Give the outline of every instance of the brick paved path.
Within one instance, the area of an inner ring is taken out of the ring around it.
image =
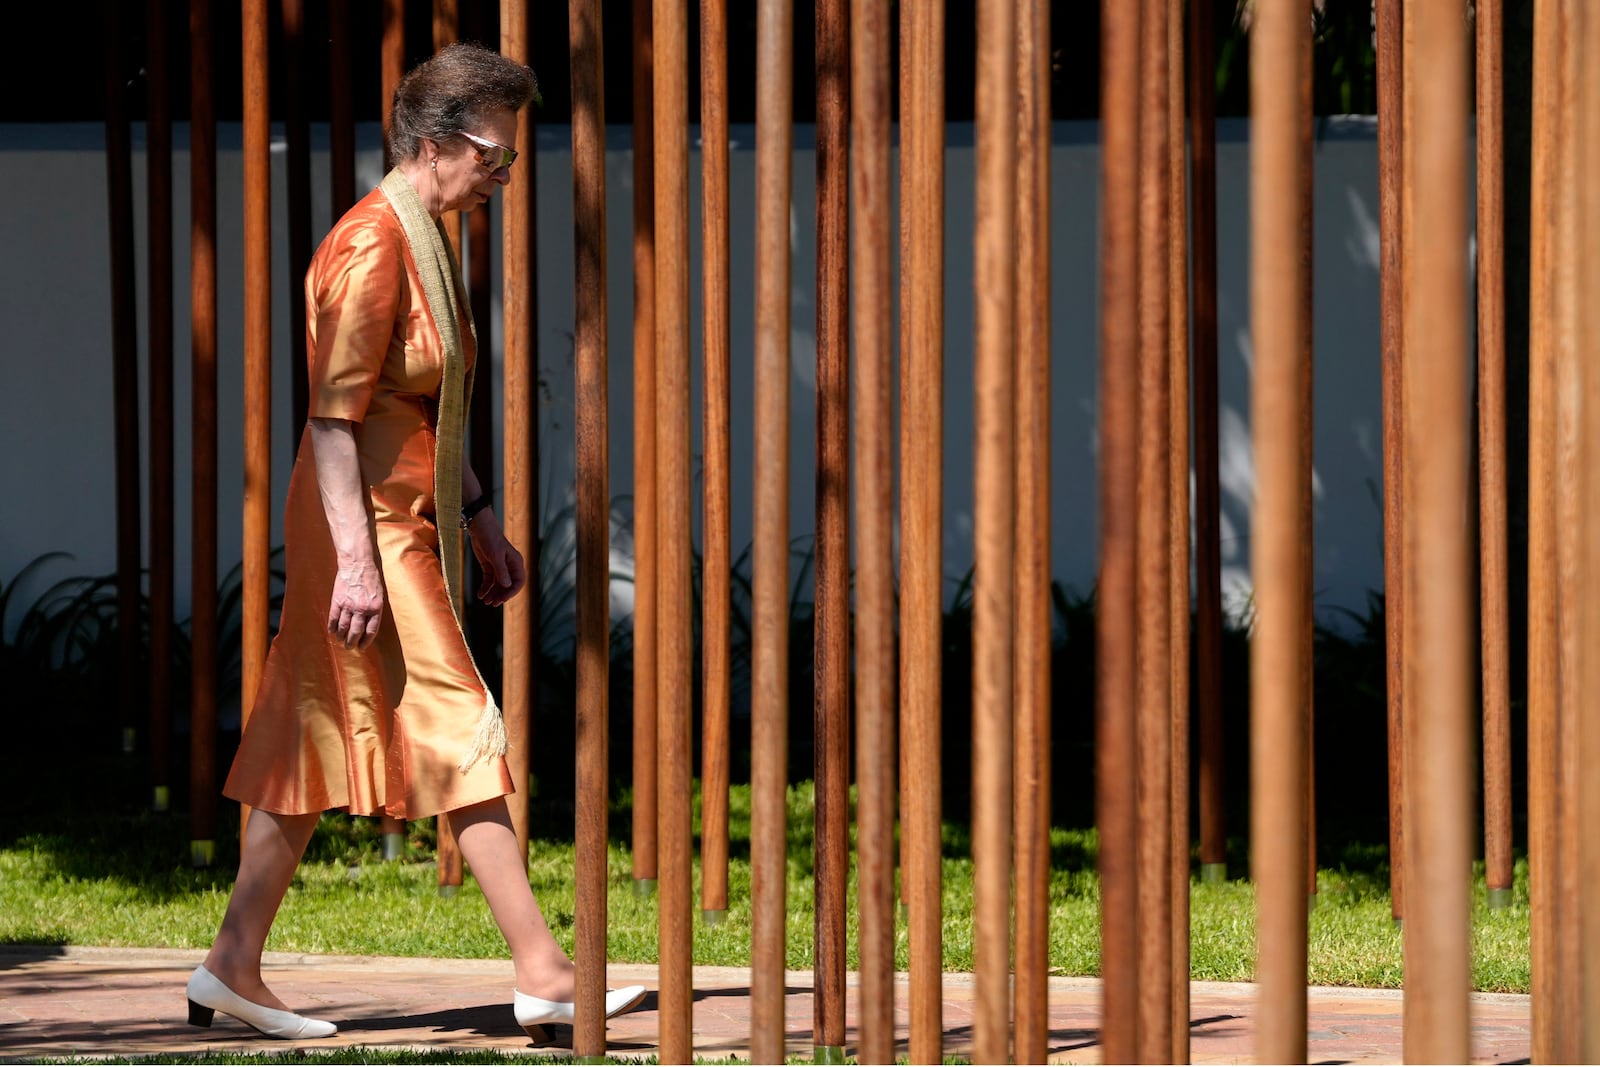
[[[187,1026],[184,983],[203,953],[186,950],[0,947],[0,1060],[25,1060],[48,1056],[152,1055],[286,1049],[220,1013],[210,1030]],[[534,1047],[513,1021],[510,1005],[511,968],[508,961],[268,955],[268,981],[292,1008],[339,1023],[338,1037],[301,1047],[339,1046],[530,1050]],[[1318,988],[1310,991],[1310,1062],[1400,1062],[1402,998],[1395,992]],[[1254,988],[1244,984],[1194,983],[1191,994],[1192,1058],[1197,1063],[1251,1062]],[[750,1009],[748,969],[696,968],[694,1018],[696,1055],[747,1057]],[[1053,979],[1050,987],[1052,1062],[1099,1063],[1097,980]],[[1494,1063],[1526,1061],[1530,1054],[1530,1004],[1526,996],[1480,994],[1473,997],[1473,1060]],[[636,1012],[610,1021],[607,1038],[613,1055],[655,1055],[658,1017],[653,993]],[[944,1016],[947,1054],[970,1055],[973,991],[971,975],[946,975]],[[788,977],[788,1034],[790,1055],[812,1056],[810,973],[793,971]],[[611,983],[657,985],[654,967],[615,965],[609,972]],[[557,1027],[547,1051],[570,1049],[571,1029]],[[902,978],[897,998],[897,1020],[904,1036],[907,989]]]

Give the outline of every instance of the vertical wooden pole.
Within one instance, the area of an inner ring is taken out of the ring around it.
[[[1010,1060],[1010,994],[1013,713],[1013,611],[1015,495],[1015,407],[1017,91],[1015,5],[1009,0],[983,0],[977,10],[975,280],[975,573],[973,603],[972,723],[973,778],[972,795],[976,995],[973,1058],[988,1064]]]
[[[264,668],[269,639],[271,506],[272,502],[270,413],[272,409],[271,310],[272,286],[269,61],[269,14],[266,0],[246,0],[242,10],[243,47],[244,249],[244,464],[241,640],[242,650],[241,731],[248,722]],[[241,850],[249,808],[242,805],[240,827]]]
[[[657,824],[657,591],[656,380],[655,230],[652,0],[634,0],[632,32],[633,123],[633,243],[634,493],[633,504],[635,553],[633,675],[633,874],[636,890],[648,894],[657,885]]]
[[[146,11],[148,80],[147,113],[147,183],[149,462],[150,610],[149,739],[153,811],[166,812],[170,805],[171,769],[172,636],[174,617],[174,480],[172,164],[172,130],[169,64],[169,8],[167,0],[149,0]]]
[[[727,96],[727,0],[701,0],[701,103],[704,393],[703,472],[703,617],[702,858],[701,914],[708,923],[720,922],[728,910],[728,800],[730,760],[731,645],[730,640],[731,550],[730,540],[731,476],[730,470],[729,151]]]
[[[607,915],[609,606],[609,493],[607,431],[607,348],[605,123],[602,20],[600,0],[573,0],[570,10],[575,287],[577,586],[576,590],[577,686],[576,734],[577,752],[575,826],[577,912],[575,921],[576,1009],[573,1050],[575,1057],[603,1057],[606,1049],[605,1014]]]
[[[313,250],[311,208],[310,127],[303,90],[303,80],[298,72],[305,70],[305,0],[282,0],[280,11],[284,69],[292,73],[284,79],[281,90],[286,144],[288,254],[287,293],[289,298],[291,407],[291,422],[287,437],[291,458],[299,445],[309,403],[309,387],[306,348],[304,279]],[[342,8],[346,5],[335,3],[331,7]]]
[[[896,785],[894,742],[893,388],[891,323],[889,178],[890,116],[889,21],[888,6],[868,0],[855,0],[851,9],[851,189],[855,219],[854,259],[851,268],[854,317],[853,401],[856,414],[856,546],[855,683],[860,985],[858,1062],[894,1062],[894,861],[893,826]]]
[[[1505,334],[1502,16],[1501,0],[1481,0],[1476,4],[1477,296],[1480,563],[1482,608],[1483,771],[1486,880],[1490,907],[1503,908],[1510,904],[1512,883],[1512,832],[1509,671],[1505,373]]]
[[[210,0],[191,0],[189,26],[191,46],[190,194],[191,216],[191,402],[192,406],[191,655],[190,805],[191,865],[206,868],[214,861],[216,809],[216,695],[217,421],[216,127],[212,85],[212,42]]]
[[[753,636],[752,663],[752,1015],[751,1060],[772,1063],[785,1060],[786,809],[788,704],[788,616],[790,275],[789,216],[792,192],[793,0],[761,0],[757,12],[757,168],[755,364],[755,484],[752,592]]]
[[[405,57],[405,0],[383,0],[381,54],[381,116],[383,130],[387,131],[392,111],[394,93],[404,73]],[[385,142],[384,154],[386,170],[397,162],[389,158],[387,144]],[[502,11],[515,0],[502,0]]]
[[[115,445],[116,553],[117,564],[116,605],[118,660],[117,675],[123,752],[132,753],[135,741],[134,711],[138,694],[144,690],[140,661],[141,510],[138,416],[138,359],[131,142],[123,51],[125,34],[121,3],[109,2],[104,7],[105,52],[106,144],[112,319],[113,424]]]
[[[1197,766],[1201,878],[1207,882],[1221,882],[1226,876],[1225,754],[1222,714],[1222,632],[1217,345],[1217,281],[1215,41],[1213,0],[1193,0],[1189,5],[1190,200],[1192,208],[1193,334],[1193,435],[1195,502],[1194,512],[1196,573],[1195,638],[1196,678],[1195,704],[1199,747]]]
[[[1184,57],[1185,33],[1183,0],[1167,0],[1166,29],[1169,45],[1168,79],[1167,182],[1169,340],[1167,348],[1169,445],[1168,460],[1168,517],[1170,649],[1170,744],[1169,829],[1171,997],[1170,1062],[1185,1063],[1189,1060],[1190,880],[1190,516],[1190,422],[1188,212],[1185,160]]]
[[[1049,1030],[1048,1007],[1050,764],[1050,380],[1050,91],[1050,11],[1044,0],[1026,0],[1018,5],[1016,63],[1018,78],[1016,189],[1016,451],[1015,640],[1014,861],[1016,888],[1015,985],[1015,1059],[1025,1063],[1045,1063]]]
[[[900,287],[901,391],[900,454],[901,572],[900,721],[905,779],[918,785],[906,791],[902,820],[905,894],[909,908],[910,1056],[913,1062],[938,1062],[943,1058],[941,810],[941,710],[943,365],[945,8],[943,0],[921,0],[900,7],[900,239],[902,282]]]
[[[665,796],[684,799],[690,795],[692,697],[690,490],[689,294],[686,274],[679,268],[688,258],[688,213],[687,16],[682,0],[655,0],[653,23],[655,46],[654,84],[657,318],[657,465],[659,516],[658,573],[658,783]],[[691,812],[687,803],[660,808],[660,1049],[663,1062],[687,1062],[692,1052],[691,936],[692,931]]]
[[[1251,658],[1252,726],[1252,873],[1257,885],[1259,1016],[1255,1053],[1261,1062],[1298,1063],[1306,1060],[1306,799],[1303,631],[1309,609],[1298,533],[1304,470],[1300,457],[1303,259],[1298,194],[1305,157],[1301,149],[1300,68],[1306,58],[1298,39],[1306,30],[1301,0],[1260,4],[1252,31],[1251,265],[1252,343],[1255,355],[1252,418],[1258,487],[1252,546],[1252,569],[1258,613]]]
[[[1560,1057],[1560,1016],[1556,1010],[1559,855],[1556,847],[1555,732],[1556,683],[1554,525],[1554,306],[1552,285],[1554,185],[1559,147],[1555,140],[1554,111],[1559,84],[1559,23],[1554,2],[1535,4],[1531,165],[1529,455],[1528,691],[1530,923],[1532,1058],[1539,1063],[1557,1062]]]
[[[539,578],[536,487],[539,471],[535,425],[537,405],[537,315],[535,162],[537,154],[531,108],[524,108],[518,115],[517,143],[523,150],[518,173],[503,191],[502,223],[503,391],[503,475],[506,537],[526,554],[531,578],[527,594],[508,602],[503,613],[502,705],[509,741],[507,763],[518,792],[509,802],[521,852],[527,857],[529,812],[527,801],[532,710],[535,705],[535,660],[538,648]],[[502,0],[500,11],[501,54],[520,63],[527,63],[530,51],[526,0]]]
[[[1135,597],[1139,618],[1137,652],[1137,828],[1138,872],[1139,1060],[1148,1064],[1167,1060],[1172,1048],[1171,768],[1172,698],[1170,511],[1170,281],[1169,238],[1168,13],[1166,0],[1146,0],[1141,18],[1139,182],[1139,290],[1138,509],[1135,541],[1138,551]]]
[[[331,217],[334,221],[342,217],[355,202],[354,121],[352,92],[350,6],[345,0],[337,0],[328,6],[329,73],[329,150]],[[293,323],[293,328],[299,330],[299,323]]]
[[[1460,519],[1468,487],[1465,284],[1466,44],[1460,10],[1444,0],[1419,0],[1406,52],[1406,107],[1411,113],[1414,189],[1428,192],[1412,199],[1414,245],[1408,245],[1405,267],[1412,302],[1404,325],[1407,557],[1417,562],[1407,573],[1407,635],[1406,811],[1416,833],[1408,835],[1407,881],[1426,906],[1411,909],[1405,927],[1405,1055],[1408,1062],[1465,1062],[1470,1052],[1467,995],[1470,988],[1469,934],[1470,812],[1471,801],[1468,709],[1471,705],[1468,540]]]
[[[1402,0],[1375,0],[1378,107],[1380,277],[1383,451],[1387,735],[1391,911],[1397,921],[1404,915],[1403,723],[1404,599],[1404,516],[1401,477],[1403,446],[1401,427],[1403,381],[1402,292],[1403,89],[1402,78]]]
[[[433,0],[433,14],[432,25],[433,47],[436,53],[459,38],[459,14],[456,0]],[[462,212],[452,211],[444,214],[442,218],[453,249],[459,262],[461,258],[462,244]]]
[[[1137,615],[1134,606],[1136,575],[1139,307],[1138,195],[1140,128],[1139,62],[1143,5],[1107,0],[1102,4],[1101,355],[1100,378],[1100,573],[1097,587],[1096,698],[1096,799],[1101,897],[1103,1003],[1102,1030],[1103,1060],[1108,1063],[1131,1063],[1139,1055],[1136,794]]]
[[[1585,889],[1579,926],[1581,933],[1580,1055],[1589,1060],[1600,1059],[1600,897],[1594,889],[1600,876],[1600,848],[1591,829],[1600,823],[1600,785],[1592,773],[1581,777],[1575,815],[1588,832],[1581,837],[1581,883]],[[1592,298],[1579,304],[1576,328],[1582,411],[1582,470],[1593,471],[1600,458],[1600,374],[1595,365],[1600,353],[1600,315]],[[1573,146],[1578,174],[1592,176],[1600,165],[1600,76],[1591,63],[1580,67],[1576,102],[1578,139]],[[1578,243],[1578,292],[1592,294],[1600,280],[1600,197],[1592,180],[1582,182],[1574,208]],[[1600,592],[1600,550],[1593,536],[1581,537],[1580,576],[1581,647],[1592,650],[1600,636],[1600,614],[1595,601]],[[1579,727],[1580,766],[1592,768],[1600,754],[1600,721],[1591,704],[1600,689],[1600,662],[1592,655],[1583,657],[1580,684],[1585,705]],[[1590,55],[1600,43],[1600,16],[1587,8],[1578,9],[1576,55]],[[1594,477],[1581,478],[1583,528],[1587,533],[1600,511],[1600,487]]]
[[[817,342],[814,698],[815,840],[815,1043],[818,1057],[842,1057],[845,1033],[845,974],[849,799],[848,744],[850,657],[849,479],[849,255],[848,147],[849,125],[849,22],[847,0],[819,0],[816,9],[816,338]]]
[[[1581,663],[1588,651],[1579,644],[1578,559],[1579,505],[1579,379],[1577,321],[1580,305],[1589,295],[1578,291],[1579,251],[1575,230],[1580,175],[1575,144],[1579,134],[1577,115],[1578,54],[1576,48],[1582,5],[1565,0],[1557,8],[1559,24],[1554,140],[1552,214],[1545,217],[1553,229],[1548,283],[1552,290],[1552,400],[1553,535],[1555,624],[1554,719],[1554,878],[1556,934],[1552,965],[1555,975],[1553,1006],[1558,1037],[1557,1054],[1564,1061],[1576,1061],[1581,1050],[1581,983],[1583,967],[1578,939],[1567,932],[1581,927],[1580,855],[1584,833],[1578,822],[1577,803],[1583,769],[1579,763],[1581,704],[1579,691]]]

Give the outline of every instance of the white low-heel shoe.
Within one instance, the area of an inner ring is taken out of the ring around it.
[[[571,1025],[575,1019],[575,1003],[552,1001],[514,991],[514,1010],[516,1022],[535,1040],[540,1040],[544,1034],[535,1032],[537,1028],[552,1024]],[[607,991],[605,1004],[607,1020],[631,1009],[643,1000],[647,992],[645,986],[633,985]]]
[[[268,1037],[290,1040],[324,1038],[337,1034],[337,1027],[332,1023],[257,1004],[240,997],[202,965],[196,968],[187,983],[188,1020],[191,1025],[209,1027],[217,1010],[230,1015]]]

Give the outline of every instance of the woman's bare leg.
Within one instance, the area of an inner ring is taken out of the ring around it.
[[[456,834],[462,855],[470,867],[511,950],[516,976],[516,990],[552,1001],[573,1001],[575,993],[573,964],[551,934],[531,890],[525,865],[503,797],[450,812],[448,816]]]
[[[319,814],[282,815],[253,809],[247,821],[241,866],[220,928],[203,966],[243,999],[281,1010],[289,1010],[263,983],[260,967],[265,940],[306,846],[319,818]]]

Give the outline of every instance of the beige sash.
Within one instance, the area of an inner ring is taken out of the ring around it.
[[[396,167],[383,180],[380,187],[396,211],[416,265],[433,320],[443,343],[445,359],[439,399],[436,437],[434,503],[444,583],[458,631],[461,626],[459,607],[462,591],[462,532],[458,519],[461,506],[461,475],[466,413],[474,376],[466,370],[460,323],[464,320],[476,339],[475,327],[454,254],[442,223],[430,216],[409,180]],[[507,742],[502,715],[479,672],[478,680],[485,694],[485,704],[474,740],[458,768],[464,773],[479,761],[506,754]]]

